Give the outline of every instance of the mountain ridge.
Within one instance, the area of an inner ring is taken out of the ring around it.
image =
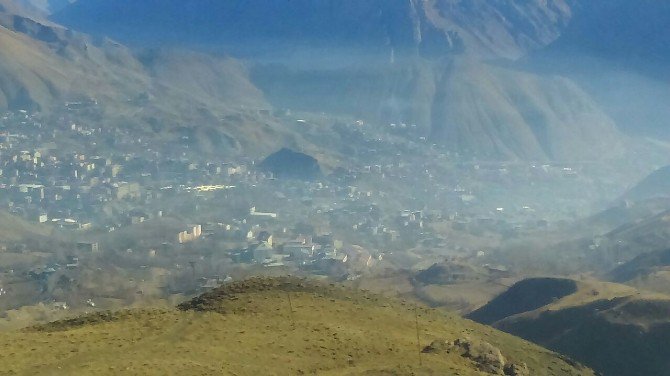
[[[562,0],[518,4],[506,2],[494,3],[474,0],[466,4],[454,4],[446,0],[417,2],[367,0],[363,2],[334,2],[327,0],[315,2],[275,0],[263,7],[251,7],[252,1],[237,1],[224,4],[210,2],[169,2],[144,23],[133,19],[133,15],[149,13],[138,11],[155,5],[151,0],[128,3],[99,0],[73,3],[52,19],[101,37],[109,35],[125,42],[134,42],[120,34],[124,29],[152,32],[168,23],[172,30],[154,34],[170,45],[170,38],[193,32],[193,39],[185,39],[182,48],[197,50],[208,44],[225,51],[228,37],[246,47],[257,46],[260,51],[240,52],[249,70],[247,83],[226,81],[213,85],[221,75],[204,56],[197,65],[190,59],[168,59],[172,73],[159,77],[162,81],[174,81],[172,88],[199,86],[184,93],[198,93],[204,87],[210,88],[198,96],[204,109],[220,106],[221,102],[240,103],[239,98],[214,88],[233,84],[243,88],[243,97],[255,100],[244,104],[350,116],[381,124],[414,123],[415,133],[466,158],[544,161],[586,161],[619,158],[628,140],[619,133],[613,121],[577,83],[561,77],[540,75],[486,61],[487,57],[516,58],[551,43],[569,23],[572,13],[569,4]],[[187,21],[194,25],[215,28],[217,32],[200,34],[202,30],[182,30],[175,25]],[[44,96],[29,89],[23,92],[28,98]],[[269,37],[282,39],[271,43],[257,43]],[[193,74],[196,66],[199,77],[175,81]],[[243,76],[244,67],[229,77]],[[273,9],[287,16],[275,18]],[[298,16],[309,10],[309,17],[303,19]],[[89,26],[78,24],[77,20],[93,23]],[[148,67],[150,73],[165,71]],[[151,48],[152,41],[139,44]],[[188,12],[181,21],[181,10]],[[286,22],[291,15],[297,22]],[[226,138],[236,138],[228,132]]]
[[[592,281],[573,281],[578,288],[574,291],[553,296],[550,292],[543,295],[540,283],[569,281],[564,279],[529,279],[520,282],[480,309],[469,316],[476,321],[489,323],[499,329],[568,355],[604,374],[619,376],[630,376],[643,374],[668,375],[668,351],[659,344],[666,342],[670,333],[670,298],[666,295],[641,292],[632,287],[617,284]],[[518,289],[535,290],[535,303],[521,309],[511,311],[507,308],[514,305]]]

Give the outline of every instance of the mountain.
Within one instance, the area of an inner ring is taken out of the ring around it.
[[[130,92],[139,92],[143,82],[136,77],[139,66],[125,49],[110,42],[101,41],[100,49],[90,41],[63,28],[44,24],[26,17],[2,13],[0,17],[0,36],[3,45],[0,62],[0,109],[37,108],[49,108],[57,101],[65,101],[67,97],[75,98],[81,95],[107,93],[112,96],[118,96]],[[116,77],[121,86],[113,89],[110,77]],[[72,81],[71,77],[80,77],[76,84]],[[94,86],[99,86],[99,90],[94,90]]]
[[[670,239],[670,210],[664,210],[659,214],[621,226],[605,235],[603,243],[596,252],[617,257],[619,262],[627,262],[644,253],[657,251],[665,249]]]
[[[623,283],[639,277],[645,274],[649,274],[650,270],[657,267],[660,268],[670,266],[670,249],[647,253],[639,256],[625,264],[622,265],[613,270],[611,274],[613,280],[617,282]]]
[[[500,249],[493,251],[487,262],[505,265],[515,272],[536,275],[576,275],[584,273],[605,277],[609,272],[641,255],[666,249],[670,241],[670,199],[652,199],[640,202],[619,205],[588,218],[579,220],[567,227],[528,236],[503,245]]]
[[[634,2],[626,0],[590,0],[588,1],[578,1],[573,7],[573,16],[570,23],[562,32],[559,38],[553,42],[546,52],[554,53],[584,55],[614,61],[631,68],[670,79],[670,72],[667,68],[667,64],[670,60],[670,35],[663,30],[670,21],[670,4],[664,1],[644,0]]]
[[[432,134],[447,145],[463,154],[516,156],[528,160],[593,160],[620,155],[623,148],[623,141],[611,119],[599,109],[596,103],[572,81],[558,77],[543,77],[515,70],[464,61],[456,61],[453,70],[443,76],[443,86],[437,88],[432,110]]]
[[[670,294],[670,248],[658,251],[643,254],[624,264],[619,266],[609,273],[608,278],[613,281],[630,285],[644,290]]]
[[[473,0],[462,2],[449,1],[385,0],[342,1],[326,0],[237,0],[222,2],[211,0],[173,0],[158,2],[150,0],[132,1],[89,0],[76,2],[54,15],[54,20],[70,27],[96,35],[107,35],[131,44],[179,44],[235,48],[252,44],[267,51],[270,46],[293,51],[296,46],[351,49],[364,46],[368,52],[382,52],[387,58],[392,48],[402,51],[422,52],[428,55],[459,52],[466,49],[483,56],[517,57],[530,50],[544,46],[556,38],[571,16],[566,0],[521,2]],[[145,14],[153,14],[148,20]]]
[[[505,292],[494,299],[483,307],[469,314],[468,318],[481,323],[492,324],[507,317],[521,313],[535,310],[577,292],[578,288],[576,281],[565,279],[542,278],[535,278],[523,280],[515,284]]]
[[[630,287],[591,281],[572,281],[561,279],[532,279],[520,282],[479,310],[472,313],[469,317],[549,348],[569,355],[604,374],[616,376],[651,375],[670,375],[669,367],[670,351],[663,344],[670,340],[670,298],[664,295],[642,294]],[[521,292],[525,300],[520,307],[516,304]]]
[[[244,68],[230,59],[217,61],[215,65],[208,61],[199,61],[196,53],[186,57],[164,54],[157,58],[146,57],[144,62],[139,61],[131,51],[119,44],[105,39],[94,39],[58,26],[44,23],[22,16],[0,13],[0,36],[3,41],[0,90],[0,108],[5,109],[31,108],[48,109],[57,104],[84,96],[117,103],[144,94],[168,100],[171,96],[183,101],[197,102],[213,96],[231,106],[252,103],[263,107],[262,95],[249,84],[244,82]],[[193,76],[184,76],[183,68],[200,63],[211,67],[212,72],[200,71],[201,75],[208,74],[209,85],[217,88],[218,92],[212,92]],[[170,82],[176,79],[190,80],[191,86],[185,87],[184,82]],[[176,91],[188,91],[189,97]],[[174,71],[178,65],[182,71]],[[183,60],[176,64],[177,59]]]
[[[271,65],[256,65],[252,70],[252,80],[275,106],[309,111],[345,113],[375,122],[416,124],[418,132],[462,155],[489,158],[540,160],[596,160],[620,155],[623,149],[624,141],[612,120],[600,110],[594,101],[573,82],[559,77],[544,77],[479,61],[465,56],[456,56],[433,61],[411,59],[391,64],[384,62],[362,62],[335,69],[326,69]]]
[[[328,285],[292,278],[262,279],[258,278],[226,285],[179,305],[178,309],[151,309],[116,312],[102,312],[5,334],[0,345],[12,357],[0,357],[0,367],[13,373],[96,374],[116,374],[121,370],[143,374],[162,374],[174,372],[179,374],[230,373],[245,375],[276,373],[282,374],[365,375],[455,374],[464,375],[503,374],[505,368],[508,375],[594,375],[591,371],[565,358],[514,337],[452,315],[402,302]],[[420,338],[417,344],[417,324]]]
[[[378,123],[399,123],[416,124],[417,133],[464,156],[486,159],[507,159],[579,161],[618,157],[625,142],[611,119],[588,94],[572,81],[560,77],[539,75],[488,62],[492,59],[516,59],[543,48],[559,38],[573,16],[572,2],[561,0],[520,2],[472,0],[457,2],[446,0],[429,1],[373,0],[356,1],[302,0],[242,1],[162,1],[159,7],[155,1],[125,1],[92,0],[76,2],[54,15],[52,19],[69,27],[99,36],[109,36],[137,47],[174,46],[244,57],[250,64],[252,81],[275,107],[306,111],[348,115]]]
[[[670,140],[670,127],[667,120],[670,116],[670,104],[662,98],[670,97],[670,36],[664,31],[670,20],[670,4],[664,1],[647,0],[639,1],[615,0],[574,1],[571,21],[562,31],[560,36],[545,48],[531,53],[524,60],[538,72],[564,75],[579,83],[616,122],[620,128],[631,134],[648,136]]]
[[[247,67],[237,60],[226,57],[215,57],[195,52],[160,49],[144,50],[138,53],[106,38],[94,38],[51,23],[25,16],[0,11],[0,41],[3,47],[0,51],[0,110],[27,110],[40,113],[57,121],[68,111],[65,104],[69,102],[95,103],[95,117],[85,120],[107,127],[130,128],[136,137],[158,140],[157,145],[174,145],[186,136],[200,147],[201,152],[219,155],[236,155],[244,151],[253,156],[253,149],[274,148],[291,142],[295,132],[284,129],[269,115],[258,110],[270,108],[263,95],[250,81]]]
[[[670,166],[665,166],[655,171],[645,178],[626,193],[623,198],[627,200],[640,201],[658,198],[670,198]]]

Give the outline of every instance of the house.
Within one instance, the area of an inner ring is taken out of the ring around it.
[[[179,244],[183,244],[191,242],[201,237],[202,235],[202,225],[194,225],[192,226],[192,230],[191,232],[185,231],[180,232],[178,235],[178,240]]]
[[[252,216],[259,217],[269,218],[273,218],[273,219],[278,217],[278,215],[277,213],[269,212],[261,212],[257,211],[256,207],[252,207],[249,214]]]
[[[267,231],[262,231],[256,236],[256,240],[267,244],[271,247],[273,247],[274,243],[274,238],[272,234],[271,234]]]

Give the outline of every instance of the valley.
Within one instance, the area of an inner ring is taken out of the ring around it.
[[[154,1],[89,0],[67,1],[0,0],[0,328],[2,332],[0,366],[14,374],[162,374],[170,372],[204,374],[387,374],[610,375],[668,375],[666,343],[670,301],[670,148],[668,130],[667,32],[659,31],[670,9],[647,0],[635,7],[623,1],[344,0],[164,1],[158,13]],[[602,15],[621,20],[614,32]]]

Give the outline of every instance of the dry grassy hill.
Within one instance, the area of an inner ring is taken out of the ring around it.
[[[631,287],[617,284],[592,281],[574,281],[563,279],[531,279],[520,282],[485,306],[471,314],[471,318],[552,349],[569,355],[606,375],[660,375],[670,375],[670,351],[664,344],[670,340],[670,296],[650,293],[642,293]],[[520,293],[526,298],[520,308],[517,304]],[[509,309],[514,306],[519,309]]]
[[[289,278],[257,279],[231,284],[184,303],[178,309],[130,311],[96,314],[4,334],[0,342],[0,369],[15,375],[42,374],[166,374],[296,375],[303,374],[339,375],[345,374],[384,375],[486,375],[483,370],[497,367],[500,375],[505,367],[508,374],[557,375],[592,375],[592,372],[553,353],[511,336],[457,317],[414,305],[329,285]],[[419,348],[426,349],[419,359]],[[417,344],[417,320],[420,340]]]

